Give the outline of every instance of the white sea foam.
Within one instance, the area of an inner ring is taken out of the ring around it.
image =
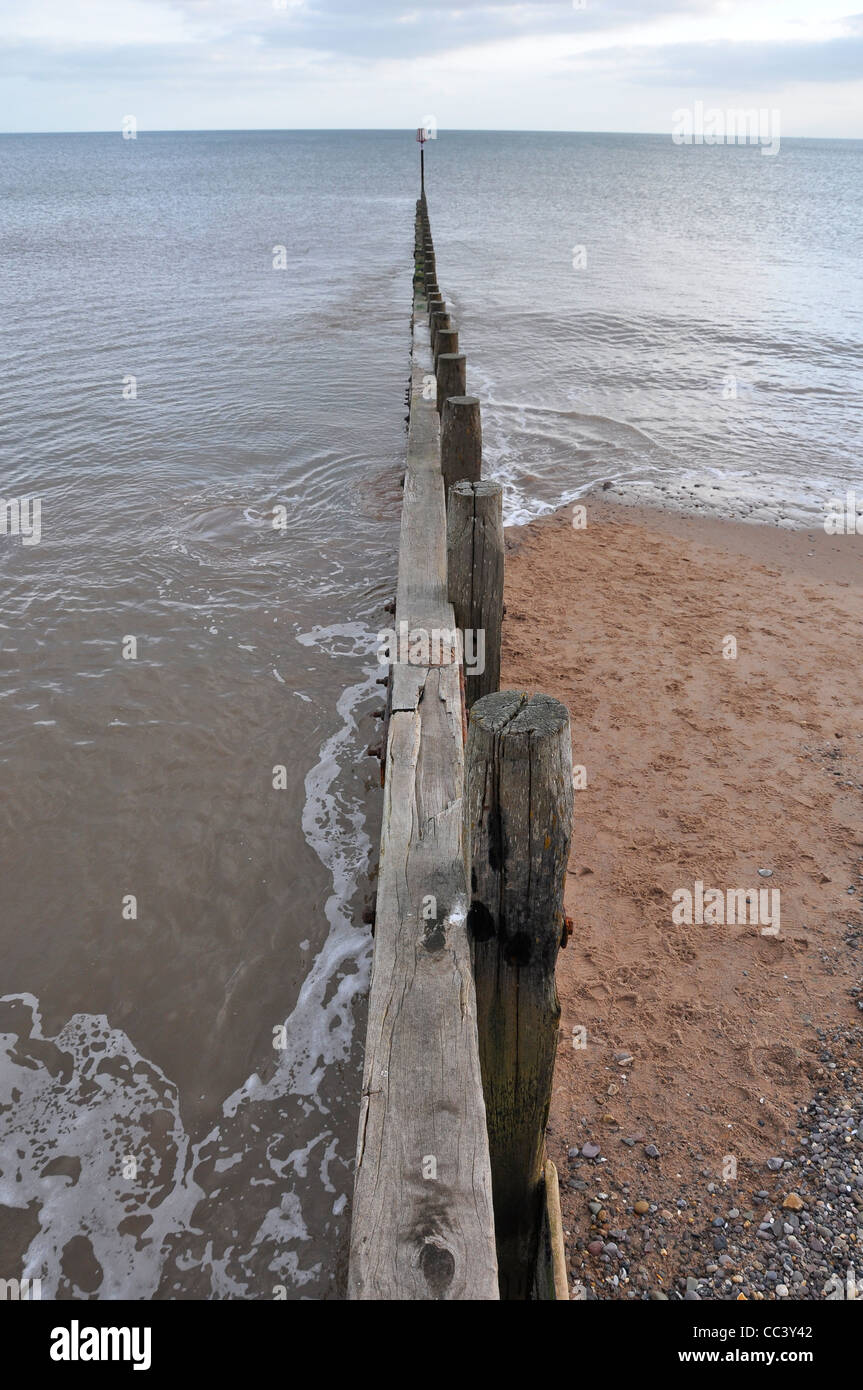
[[[169,1234],[189,1222],[200,1194],[188,1166],[191,1145],[181,1122],[176,1088],[158,1067],[142,1057],[123,1031],[112,1028],[104,1016],[75,1014],[53,1039],[45,1039],[37,1000],[30,994],[4,996],[0,1003],[12,1006],[17,1030],[0,1035],[0,1104],[13,1121],[0,1132],[0,1204],[21,1209],[37,1203],[40,1228],[26,1251],[21,1277],[41,1278],[43,1298],[55,1298],[60,1281],[63,1251],[74,1237],[85,1237],[103,1272],[99,1292],[101,1298],[151,1297],[160,1279],[162,1245]],[[46,1169],[59,1159],[63,1174],[46,1175]],[[130,1217],[139,1218],[138,1231],[122,1230]]]
[[[247,1296],[252,1267],[262,1254],[274,1281],[299,1289],[324,1276],[320,1263],[303,1266],[298,1248],[309,1241],[311,1216],[302,1205],[310,1190],[329,1193],[333,1218],[343,1218],[349,1195],[336,1187],[330,1172],[339,1148],[320,1087],[330,1068],[347,1061],[354,1037],[353,1004],[368,988],[371,953],[370,934],[355,925],[348,908],[368,869],[371,848],[362,802],[347,791],[345,774],[363,751],[357,713],[377,691],[378,664],[363,667],[363,678],[343,691],[335,705],[340,724],[324,742],[305,780],[304,836],[331,876],[332,888],[324,908],[328,929],[284,1025],[287,1044],[266,1081],[256,1072],[222,1103],[222,1121],[195,1144],[183,1127],[176,1086],[103,1016],[76,1014],[52,1040],[43,1035],[38,1002],[32,995],[9,995],[0,1001],[12,1015],[16,1029],[0,1034],[0,1102],[8,1118],[0,1134],[0,1203],[21,1209],[35,1202],[40,1226],[26,1253],[21,1277],[41,1278],[44,1297],[55,1297],[62,1278],[63,1253],[72,1238],[85,1236],[102,1271],[99,1298],[151,1299],[163,1279],[167,1243],[174,1244],[173,1267],[180,1275],[199,1266],[205,1270],[213,1298]],[[283,1160],[267,1150],[268,1179],[254,1169],[251,1184],[272,1188],[273,1197],[247,1250],[240,1249],[223,1230],[197,1253],[183,1253],[184,1238],[193,1239],[202,1222],[201,1202],[218,1197],[218,1187],[206,1194],[196,1175],[206,1160],[217,1174],[242,1173],[248,1157],[242,1142],[249,1107],[262,1108],[260,1130],[276,1134],[291,1103],[306,1120],[317,1110],[323,1123]],[[374,657],[377,636],[359,622],[299,633],[298,641],[332,654]],[[124,1166],[134,1156],[135,1177],[124,1176]],[[58,1174],[44,1174],[53,1160],[62,1160]],[[317,1179],[310,1185],[310,1165],[317,1155]],[[123,1224],[131,1215],[142,1220],[126,1228]]]

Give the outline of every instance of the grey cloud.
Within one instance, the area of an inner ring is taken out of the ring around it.
[[[819,42],[747,43],[721,42],[651,48],[608,49],[591,55],[594,64],[612,66],[620,75],[641,84],[708,89],[744,90],[748,88],[763,90],[801,82],[836,83],[863,79],[863,25],[847,36]]]
[[[274,10],[271,5],[210,4],[181,0],[178,7],[199,19],[217,20],[222,15],[225,27],[238,37],[255,38],[275,47],[309,47],[360,60],[428,56],[467,46],[528,35],[610,32],[628,23],[655,21],[672,14],[704,14],[718,9],[717,0],[660,0],[646,11],[642,0],[587,0],[585,9],[576,9],[570,0],[501,0],[500,4],[483,0],[458,0],[458,4],[431,4],[421,0],[380,0],[359,4],[354,0],[318,0],[299,9]]]
[[[27,40],[0,46],[0,70],[11,75],[25,75],[36,80],[103,73],[106,80],[153,81],[182,64],[192,81],[211,83],[231,71],[255,78],[268,57],[290,69],[293,54],[301,67],[320,55],[321,76],[325,55],[359,70],[378,60],[429,58],[480,43],[526,35],[607,32],[611,43],[614,28],[646,17],[640,0],[588,0],[585,10],[575,10],[571,0],[501,0],[459,0],[458,5],[415,3],[411,0],[380,0],[359,4],[354,0],[313,0],[299,8],[275,9],[270,0],[175,0],[173,8],[186,16],[199,40],[184,44],[107,44],[84,32],[76,45],[66,47]],[[672,13],[699,13],[715,9],[717,0],[659,0],[647,17],[655,20]],[[207,56],[216,50],[224,59],[215,75]],[[398,23],[404,16],[416,16],[416,22]]]
[[[100,45],[97,40],[73,48],[27,42],[0,45],[0,73],[45,82],[176,86],[179,82],[197,90],[268,88],[308,80],[325,83],[354,68],[360,75],[375,59],[429,56],[517,33],[573,33],[588,27],[607,30],[607,46],[567,65],[571,74],[590,71],[620,82],[700,90],[766,88],[792,82],[841,82],[863,77],[863,13],[846,20],[847,37],[823,42],[679,44],[657,48],[614,45],[614,28],[631,19],[645,20],[644,7],[635,0],[608,0],[576,12],[570,3],[490,4],[485,0],[460,0],[458,12],[442,7],[411,6],[411,0],[377,0],[373,5],[321,0],[298,10],[273,11],[271,4],[227,1],[177,0],[174,6],[210,30],[209,36],[191,44]],[[650,16],[657,19],[674,11],[701,12],[716,8],[712,0],[664,0]],[[416,10],[425,16],[417,25],[397,25],[393,18]],[[573,80],[558,67],[556,79],[549,74],[543,81]],[[529,23],[519,27],[516,12],[529,10]],[[209,59],[216,49],[222,61],[216,66]]]

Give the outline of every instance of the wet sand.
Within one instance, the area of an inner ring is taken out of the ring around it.
[[[502,688],[541,690],[562,699],[571,711],[574,763],[585,768],[587,787],[577,791],[566,904],[575,930],[556,972],[563,1014],[548,1143],[560,1171],[571,1277],[600,1298],[686,1290],[686,1279],[719,1258],[709,1233],[716,1218],[739,1208],[740,1253],[708,1279],[713,1297],[772,1297],[755,1229],[804,1180],[793,1152],[801,1106],[817,1102],[859,1109],[863,981],[863,751],[859,667],[863,618],[863,538],[724,522],[608,502],[603,496],[586,499],[587,526],[574,529],[572,508],[508,533]],[[764,934],[763,924],[674,924],[672,893],[700,881],[706,889],[780,890],[780,932]],[[820,1297],[818,1278],[800,1255],[802,1274],[791,1296]],[[853,1130],[846,1150],[860,1171],[861,1139]],[[863,1227],[863,1179],[849,1188]],[[766,1164],[771,1156],[793,1163],[774,1173]]]

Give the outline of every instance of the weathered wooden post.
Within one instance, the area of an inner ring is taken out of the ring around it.
[[[432,347],[435,352],[435,368],[437,364],[436,344],[438,332],[445,329],[450,329],[452,325],[451,317],[447,310],[439,305],[432,313],[430,317],[430,340]]]
[[[438,323],[434,338],[434,354],[435,368],[437,365],[437,361],[441,353],[453,354],[458,352],[458,341],[459,337],[457,329],[452,324],[451,316],[447,315],[449,326]]]
[[[541,1220],[544,1140],[550,1101],[560,1010],[553,973],[564,927],[563,897],[572,826],[573,792],[569,717],[565,706],[548,696],[505,691],[487,696],[471,708],[467,748],[465,815],[472,870],[469,930],[473,944],[480,1054],[489,1134],[501,1298],[526,1298],[533,1276]]]
[[[479,481],[481,476],[482,442],[480,400],[474,396],[451,396],[445,402],[441,417],[440,455],[445,494],[448,499],[450,489],[455,483],[463,479],[473,482]]]
[[[462,353],[443,353],[438,357],[436,370],[437,384],[437,403],[438,413],[442,413],[444,401],[451,396],[462,396],[466,394],[466,356]]]
[[[504,576],[504,539],[502,513],[502,489],[500,483],[462,480],[455,483],[448,493],[447,530],[447,561],[448,595],[453,607],[456,626],[465,636],[465,701],[469,709],[477,700],[499,689]],[[480,650],[483,658],[483,669],[472,674],[470,656],[477,667]],[[466,645],[472,641],[472,652]]]

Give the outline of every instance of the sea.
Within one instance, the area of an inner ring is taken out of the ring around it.
[[[395,584],[404,451],[418,151],[412,131],[146,132],[112,134],[0,136],[0,596],[0,1276],[40,1278],[43,1299],[337,1299],[343,1297],[372,936],[362,916],[374,889],[380,819],[378,638]],[[755,146],[677,146],[669,136],[440,131],[425,147],[426,184],[441,285],[458,323],[470,390],[482,399],[485,471],[504,482],[506,521],[521,525],[603,485],[637,500],[686,501],[782,526],[820,525],[829,499],[863,487],[863,141],[784,140],[774,156]]]

